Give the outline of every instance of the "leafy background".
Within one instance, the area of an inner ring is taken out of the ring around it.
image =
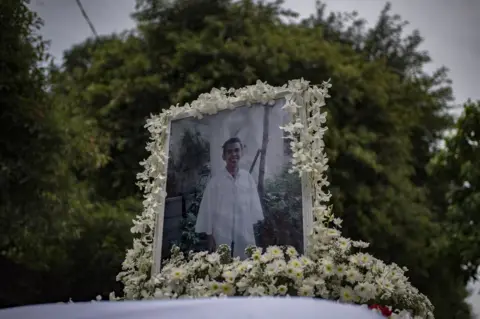
[[[401,19],[387,6],[373,26],[367,28],[359,17],[348,15],[327,16],[320,5],[310,18],[294,23],[287,18],[293,14],[279,3],[259,4],[251,1],[205,0],[176,0],[170,8],[158,0],[137,0],[135,29],[125,33],[91,38],[67,50],[60,65],[48,64],[43,40],[39,36],[39,22],[24,1],[0,1],[0,248],[0,303],[2,307],[36,303],[91,299],[99,293],[105,295],[122,287],[114,281],[125,253],[133,241],[129,232],[132,217],[140,211],[142,198],[135,184],[135,174],[141,170],[139,163],[147,155],[144,147],[148,137],[143,127],[146,117],[172,104],[188,102],[214,87],[242,87],[259,79],[280,86],[290,79],[303,77],[316,84],[331,77],[333,85],[329,106],[329,129],[326,142],[330,163],[330,179],[335,213],[344,218],[344,230],[347,236],[372,242],[370,251],[380,258],[407,266],[411,280],[436,305],[436,318],[471,318],[471,312],[465,301],[468,281],[474,279],[480,261],[479,206],[479,149],[480,101],[467,101],[458,120],[451,117],[452,92],[446,68],[427,75],[423,70],[430,57],[419,48],[423,39],[418,32],[406,33]]]

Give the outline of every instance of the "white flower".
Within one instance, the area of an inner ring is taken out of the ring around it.
[[[348,286],[344,287],[343,286],[340,290],[340,299],[345,302],[351,302],[355,300],[356,299],[356,295],[352,288]]]
[[[232,283],[234,282],[237,275],[234,271],[225,271],[222,275],[225,280],[230,283]]]
[[[164,294],[162,290],[162,289],[157,288],[156,290],[155,288],[154,297],[156,299],[162,299],[164,298]]]
[[[247,263],[243,263],[239,265],[236,268],[236,272],[239,274],[244,274],[248,269],[249,268]]]
[[[253,287],[248,288],[248,294],[252,296],[264,296],[265,294],[265,288],[262,286],[256,285]]]
[[[352,262],[361,266],[368,266],[372,263],[372,259],[370,255],[368,254],[363,253],[359,253],[353,256],[352,257]]]
[[[298,109],[302,107],[301,106],[296,104],[292,101],[291,100],[287,102],[282,108],[286,110],[286,111],[290,113],[294,113],[297,112]]]
[[[341,237],[342,238],[339,238],[337,242],[337,246],[343,251],[347,251],[350,247],[351,245],[351,241],[349,239]]]
[[[277,295],[277,286],[276,288],[275,283],[272,283],[267,285],[267,291],[266,295],[274,296]]]
[[[334,225],[338,227],[340,227],[343,221],[341,220],[343,219],[338,218],[334,218],[333,221]]]
[[[271,246],[267,248],[266,254],[267,254],[273,259],[283,258],[284,256],[283,252],[281,248],[277,246]]]
[[[312,265],[313,262],[308,258],[304,256],[300,257],[299,259],[303,267],[304,266],[306,267]]]
[[[313,286],[318,288],[325,285],[325,280],[319,277],[314,275],[315,276],[311,276],[304,279],[304,284]]]
[[[119,300],[118,296],[117,298],[114,291],[112,291],[109,295],[109,301],[115,301]]]
[[[257,261],[257,262],[261,260],[262,254],[262,250],[260,249],[256,249],[253,253],[251,258],[253,259],[251,260]]]
[[[369,244],[365,242],[361,241],[352,241],[352,246],[359,248],[368,248],[369,246]]]
[[[207,261],[212,264],[218,263],[220,260],[220,255],[217,253],[215,252],[206,256]]]
[[[393,292],[394,286],[391,281],[386,278],[380,278],[376,280],[376,283],[380,289],[384,290],[387,292]]]
[[[217,294],[221,292],[222,290],[222,286],[219,282],[215,281],[211,281],[209,284],[209,287],[210,293],[215,294]]]
[[[328,259],[323,259],[322,264],[322,271],[325,275],[327,277],[332,276],[335,272],[335,267],[334,262]]]
[[[339,276],[341,278],[345,275],[347,267],[345,264],[337,264],[335,267],[335,271],[338,277]]]
[[[304,278],[304,273],[302,269],[297,269],[299,270],[294,270],[293,275],[293,279],[298,280],[300,280]]]
[[[361,282],[356,285],[354,289],[355,293],[363,300],[369,300],[374,298],[375,296],[377,291],[374,285],[370,283],[365,282]]]
[[[272,276],[277,275],[279,272],[278,264],[274,262],[273,262],[266,265],[265,270],[266,274]]]
[[[339,231],[336,229],[332,228],[328,228],[326,231],[326,236],[330,237],[331,238],[339,237],[341,235]]]
[[[208,274],[210,278],[215,278],[221,275],[221,268],[217,267],[213,267],[211,265],[208,269]]]
[[[303,268],[303,264],[299,259],[295,258],[292,258],[288,263],[288,267],[291,267],[293,269],[298,270]]]
[[[175,281],[182,280],[186,277],[187,273],[185,270],[186,269],[178,268],[173,268],[171,271],[171,280],[177,280]]]
[[[227,296],[231,296],[235,294],[235,287],[230,283],[223,283],[220,288],[221,292]]]
[[[274,260],[273,263],[278,271],[279,272],[285,271],[287,267],[287,263],[282,259],[278,259],[280,260]]]
[[[299,289],[299,296],[308,297],[313,297],[314,295],[314,287],[309,285],[302,285]]]
[[[294,257],[298,256],[298,253],[295,248],[290,246],[291,247],[287,247],[286,252],[286,254],[290,257]]]
[[[281,295],[286,295],[288,291],[288,289],[286,285],[279,285],[277,289],[277,292]]]
[[[236,285],[239,290],[240,291],[244,291],[249,287],[250,283],[247,278],[241,278],[236,284]]]
[[[355,268],[353,266],[346,271],[345,275],[348,282],[354,284],[352,283],[360,282],[363,278],[362,274]]]

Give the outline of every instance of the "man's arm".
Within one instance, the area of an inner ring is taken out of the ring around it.
[[[258,193],[258,189],[257,185],[255,181],[251,175],[249,175],[249,179],[251,191],[251,198],[252,196],[251,203],[251,218],[253,225],[254,231],[259,233],[260,237],[256,239],[256,245],[262,246],[265,241],[266,236],[265,229],[262,222],[264,219],[262,204]]]
[[[264,216],[263,212],[262,203],[259,196],[258,191],[257,185],[255,181],[251,175],[249,175],[249,179],[252,195],[251,207],[252,221],[255,223],[259,222],[264,220]]]
[[[213,234],[213,221],[212,214],[214,207],[213,197],[215,193],[214,189],[214,184],[211,179],[206,187],[204,191],[197,216],[195,231],[197,233],[207,233],[208,247],[210,251],[214,250],[216,246],[215,241]]]

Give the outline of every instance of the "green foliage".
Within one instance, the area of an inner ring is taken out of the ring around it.
[[[45,43],[37,33],[42,21],[28,9],[27,1],[1,1],[0,58],[2,62],[0,73],[0,263],[1,271],[0,306],[7,306],[43,302],[66,301],[70,297],[86,301],[98,292],[111,291],[125,250],[131,239],[128,231],[131,226],[131,219],[140,208],[137,200],[129,204],[120,202],[110,203],[92,200],[96,197],[96,191],[86,177],[106,163],[108,156],[101,142],[102,131],[94,117],[75,105],[75,98],[66,84],[61,88],[58,84],[65,75],[53,66],[48,71],[43,67],[48,61],[45,51]]]
[[[136,31],[88,40],[66,51],[62,67],[49,67],[48,77],[39,65],[44,59],[44,44],[35,31],[38,21],[22,1],[0,1],[0,58],[1,62],[0,91],[0,263],[16,278],[27,278],[10,290],[0,289],[3,304],[15,304],[64,300],[68,297],[83,299],[117,288],[113,282],[121,257],[131,238],[127,227],[141,200],[134,181],[140,161],[147,156],[144,146],[148,137],[144,125],[146,117],[173,104],[187,102],[213,87],[241,87],[260,79],[279,86],[293,78],[305,78],[317,84],[330,77],[334,84],[329,105],[329,129],[326,142],[330,163],[330,178],[335,213],[343,217],[345,235],[373,243],[370,251],[380,258],[408,266],[413,283],[431,298],[437,309],[436,318],[467,318],[469,311],[463,300],[466,295],[464,284],[478,263],[477,203],[478,150],[469,143],[478,127],[478,103],[469,103],[457,125],[457,132],[447,143],[447,149],[439,152],[437,144],[453,121],[447,112],[450,108],[451,90],[445,69],[426,75],[421,69],[431,58],[419,49],[422,39],[418,32],[404,35],[404,22],[386,6],[375,25],[370,30],[356,14],[324,15],[325,9],[320,2],[316,14],[300,23],[286,22],[293,14],[283,9],[280,1],[273,3],[221,0],[138,0],[135,18],[138,23]],[[461,265],[469,262],[472,266],[463,272]]]
[[[179,154],[176,156],[171,155],[169,159],[169,172],[180,172],[180,175],[187,174],[193,174],[201,179],[193,178],[195,183],[189,193],[185,193],[181,194],[186,201],[188,206],[186,209],[185,215],[181,223],[181,234],[179,242],[173,242],[172,245],[176,245],[180,247],[183,252],[187,253],[192,250],[196,251],[202,243],[200,235],[195,232],[196,221],[204,191],[211,173],[209,166],[210,155],[209,150],[210,150],[209,143],[196,131],[192,131],[187,129],[184,133],[180,143],[182,147]],[[172,178],[175,184],[175,174],[171,173],[168,178]],[[170,179],[168,185],[173,181]],[[168,251],[171,251],[169,246]]]
[[[442,219],[452,237],[451,241],[452,249],[458,250],[462,253],[448,258],[454,258],[451,262],[458,268],[458,272],[462,274],[465,284],[471,278],[476,278],[477,272],[480,265],[480,229],[478,225],[480,221],[478,213],[480,206],[480,192],[478,188],[480,184],[480,144],[480,101],[475,102],[469,101],[463,105],[463,112],[457,122],[454,130],[445,140],[445,148],[440,151],[430,164],[431,174],[436,186],[437,193],[445,194],[440,202],[444,207]]]
[[[303,239],[302,196],[301,181],[298,175],[288,173],[289,167],[286,167],[279,175],[266,181],[264,200],[265,209],[264,213],[265,217],[263,224],[259,229],[261,232],[262,245],[290,245],[294,247],[299,251],[303,251]]]
[[[52,153],[59,139],[55,134],[56,128],[51,126],[47,97],[43,90],[45,81],[42,69],[37,66],[45,57],[44,50],[45,44],[36,33],[42,22],[28,9],[24,0],[18,3],[8,1],[1,4],[0,58],[2,62],[0,78],[0,183],[1,187],[0,200],[0,252],[13,258],[21,258],[24,250],[34,249],[35,242],[26,242],[30,232],[37,233],[45,230],[52,216],[46,213],[47,207],[38,207],[46,212],[33,220],[27,216],[26,212],[35,209],[42,199],[47,197],[54,183],[47,175],[55,170],[55,157]]]

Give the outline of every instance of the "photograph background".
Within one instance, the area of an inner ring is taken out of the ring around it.
[[[283,138],[284,134],[280,127],[290,121],[290,115],[282,109],[286,100],[280,99],[272,106],[254,105],[250,107],[245,106],[223,111],[200,119],[187,118],[171,122],[167,191],[167,198],[165,206],[162,252],[163,258],[168,258],[173,244],[179,245],[183,251],[197,251],[206,250],[204,238],[195,233],[195,223],[204,188],[211,177],[223,169],[225,164],[222,158],[222,144],[231,137],[239,137],[244,145],[244,153],[239,166],[250,172],[259,187],[259,193],[264,209],[265,220],[256,228],[257,242],[258,246],[279,245],[292,245],[302,252],[303,243],[301,181],[297,175],[288,173],[291,157],[290,142]],[[261,151],[265,138],[266,142],[265,166],[261,168]],[[268,135],[264,136],[264,127],[268,124]],[[265,112],[268,112],[268,123],[265,122]]]

